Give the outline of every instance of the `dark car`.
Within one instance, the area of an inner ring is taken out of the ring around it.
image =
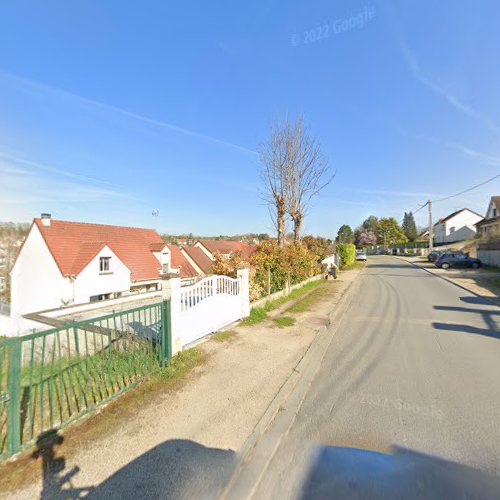
[[[478,259],[469,257],[467,254],[461,253],[444,253],[436,260],[435,265],[436,267],[444,269],[453,268],[477,268],[481,267],[481,261]]]
[[[430,262],[434,262],[445,252],[441,251],[433,250],[435,251],[431,251],[428,255],[428,261]]]

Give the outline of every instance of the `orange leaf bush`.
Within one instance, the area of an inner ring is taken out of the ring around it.
[[[228,258],[217,253],[213,267],[213,272],[235,278],[237,268],[241,266],[246,265],[250,267],[250,300],[254,301],[268,294],[268,287],[272,293],[282,290],[286,287],[287,280],[292,284],[297,284],[323,271],[322,270],[321,261],[330,249],[326,240],[322,238],[306,237],[303,242],[294,242],[280,249],[275,240],[265,240],[258,245],[248,261],[245,261],[240,253],[236,253]]]

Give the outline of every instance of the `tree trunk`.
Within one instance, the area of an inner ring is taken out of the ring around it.
[[[301,233],[302,219],[303,221],[302,215],[293,214],[295,215],[291,217],[294,223],[294,240],[298,242],[301,238]]]
[[[284,197],[278,197],[276,205],[277,205],[277,235],[278,245],[282,248],[284,247],[285,229],[286,202]]]

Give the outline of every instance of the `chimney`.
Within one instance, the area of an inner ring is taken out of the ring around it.
[[[49,213],[42,213],[41,216],[41,220],[42,224],[46,227],[50,227],[51,223],[51,214]]]

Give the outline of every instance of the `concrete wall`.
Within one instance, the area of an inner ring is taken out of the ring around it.
[[[290,292],[296,289],[301,287],[310,282],[319,280],[325,278],[323,273],[312,277],[300,283],[296,284],[277,292],[258,300],[251,303],[251,307],[254,308],[263,307],[267,302],[289,295]]]
[[[500,267],[500,249],[498,250],[478,250],[477,255],[483,264],[495,266]]]

